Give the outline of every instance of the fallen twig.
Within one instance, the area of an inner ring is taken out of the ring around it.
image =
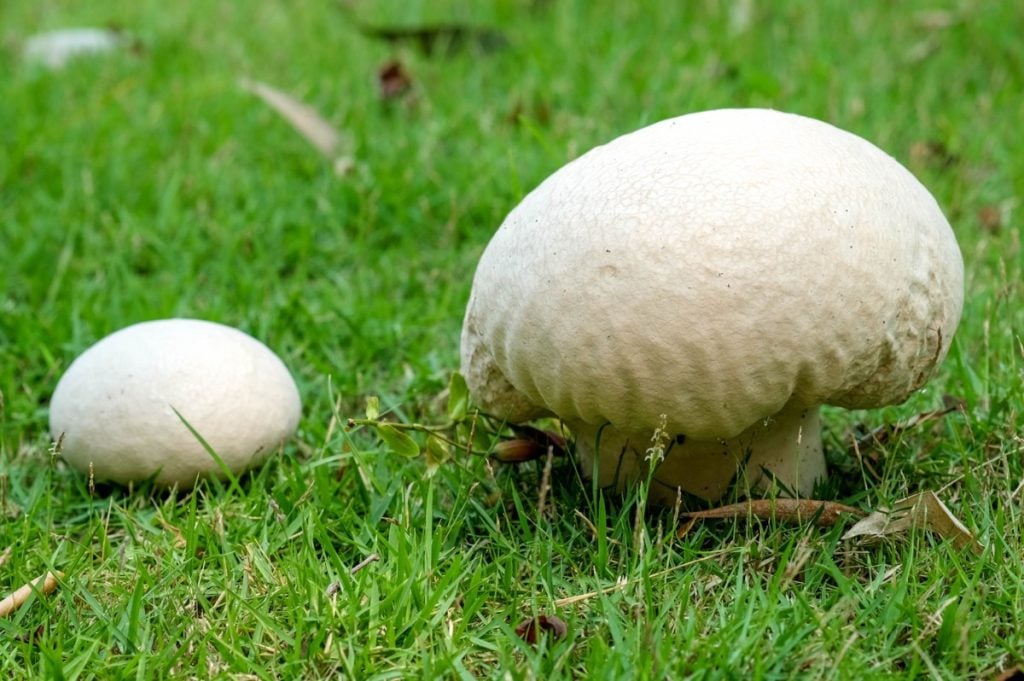
[[[357,564],[350,569],[350,574],[354,575],[355,574],[367,566],[371,564],[380,560],[380,556],[374,553],[369,555],[362,561]]]
[[[58,579],[63,578],[63,572],[56,572],[49,572],[44,576],[40,577],[33,582],[24,585],[2,600],[0,600],[0,617],[5,617],[23,605],[36,590],[43,595],[51,593],[58,587]]]
[[[369,555],[350,569],[350,575],[354,575],[358,572],[374,562],[379,561],[380,559],[379,555],[374,553]],[[334,595],[340,590],[341,586],[340,581],[331,582],[325,591],[325,595],[329,597]]]
[[[722,519],[741,519],[754,517],[765,520],[773,520],[796,523],[800,523],[813,520],[814,524],[821,527],[829,527],[835,525],[843,516],[863,517],[867,514],[861,510],[835,502],[806,499],[770,499],[752,500],[703,511],[681,513],[679,518],[697,520]]]

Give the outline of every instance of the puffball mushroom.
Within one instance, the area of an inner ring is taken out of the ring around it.
[[[866,409],[900,402],[921,387],[946,354],[959,320],[963,298],[963,261],[953,233],[932,195],[898,162],[862,138],[811,118],[769,110],[731,109],[695,113],[657,123],[593,149],[551,175],[511,212],[486,248],[475,275],[461,338],[461,366],[474,399],[485,411],[514,423],[554,414],[574,431],[585,474],[595,471],[600,485],[618,487],[649,473],[652,434],[657,430],[668,441],[663,461],[655,450],[651,499],[671,503],[681,490],[714,501],[736,484],[740,493],[751,493],[775,478],[781,491],[806,496],[826,473],[819,424],[820,404]]]
[[[135,324],[111,334],[88,349],[72,363],[58,383],[50,404],[50,430],[54,440],[60,440],[62,457],[80,471],[101,480],[125,483],[153,478],[157,485],[190,488],[201,477],[219,477],[222,469],[189,427],[195,430],[235,475],[259,463],[283,444],[296,430],[302,406],[295,382],[282,361],[261,342],[236,329],[216,323],[190,319],[166,319]]]

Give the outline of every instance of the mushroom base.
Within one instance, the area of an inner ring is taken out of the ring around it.
[[[657,466],[651,479],[649,502],[665,505],[675,504],[679,490],[713,502],[719,500],[732,488],[740,496],[761,492],[774,485],[780,495],[806,497],[812,494],[815,482],[826,476],[818,408],[789,403],[778,414],[758,422],[733,438],[710,440],[692,440],[679,433],[665,441],[665,457]],[[649,468],[648,451],[652,445],[652,432],[624,432],[607,424],[602,427],[572,422],[584,475],[596,475],[599,486],[619,490],[647,476]]]

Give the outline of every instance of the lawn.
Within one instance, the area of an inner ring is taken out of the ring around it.
[[[4,678],[794,678],[994,678],[1024,661],[1024,532],[1024,301],[1019,198],[1023,193],[1024,11],[1011,2],[645,2],[408,0],[233,3],[7,1],[0,8],[0,556],[0,597],[52,569],[65,573],[60,587],[0,620],[0,669]],[[696,524],[678,538],[675,512],[646,509],[642,491],[616,498],[582,483],[570,457],[510,466],[463,454],[437,468],[393,452],[366,427],[347,427],[373,395],[395,422],[445,423],[448,377],[458,366],[459,332],[476,260],[505,215],[548,174],[596,144],[668,116],[733,105],[772,107],[823,119],[869,139],[909,167],[935,195],[956,231],[967,270],[964,314],[947,361],[924,389],[902,405],[869,412],[825,411],[825,443],[834,476],[817,493],[870,512],[919,491],[934,491],[985,547],[980,556],[920,530],[869,545],[841,539],[847,526],[745,519]],[[189,493],[91,484],[57,457],[48,433],[48,401],[58,378],[76,356],[108,333],[138,321],[176,316],[206,318],[243,329],[272,347],[292,370],[303,396],[298,435],[270,462],[234,484],[208,481]],[[131,37],[124,48],[50,70],[21,58],[23,40],[46,29],[114,25]],[[269,84],[311,105],[341,132],[342,172],[239,81],[245,78]],[[855,434],[941,407],[946,394],[964,401],[963,410],[909,430],[858,458],[847,453]],[[487,26],[491,33],[451,33],[430,41],[381,39],[373,27]],[[541,613],[565,620],[567,632],[529,644],[515,633],[518,623]],[[397,61],[409,88],[381,89],[382,68]]]

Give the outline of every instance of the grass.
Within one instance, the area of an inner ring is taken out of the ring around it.
[[[1024,56],[1014,2],[768,3],[454,2],[117,3],[7,2],[0,9],[0,543],[13,551],[0,573],[0,594],[55,568],[66,572],[64,586],[0,621],[0,668],[6,678],[617,678],[986,678],[1024,661],[1024,547],[1021,518],[1024,294],[1018,197],[1024,193],[1019,127],[1024,115]],[[672,513],[645,513],[639,493],[618,500],[593,493],[568,462],[555,464],[543,516],[538,511],[543,465],[491,468],[478,458],[427,476],[424,464],[388,452],[368,430],[341,427],[374,394],[397,419],[439,422],[475,260],[507,211],[547,174],[593,145],[666,116],[721,106],[771,106],[825,119],[872,140],[909,166],[935,194],[954,226],[967,264],[966,310],[949,359],[928,386],[904,405],[868,413],[826,412],[827,451],[837,473],[822,493],[869,510],[922,489],[940,490],[942,498],[988,547],[979,558],[923,533],[867,549],[840,541],[843,528],[729,522],[697,526],[677,541]],[[275,348],[293,371],[304,395],[304,416],[297,438],[273,461],[234,485],[210,481],[189,494],[91,486],[50,453],[46,404],[58,377],[75,356],[107,333],[139,320],[188,315],[238,326]],[[294,131],[237,83],[242,76],[259,79],[302,97],[342,129],[356,168],[341,178]],[[20,62],[22,39],[50,27],[106,25],[122,26],[138,38],[137,49],[78,61],[53,73]],[[506,37],[507,47],[430,56],[362,36],[355,21],[371,25],[456,21],[493,26]],[[946,392],[967,400],[966,413],[905,434],[884,449],[873,473],[844,455],[854,423],[877,426],[938,406]],[[517,623],[535,613],[556,614],[569,624],[568,637],[530,647],[513,633]],[[415,83],[411,97],[382,103],[373,78],[389,58],[400,58]],[[559,608],[558,599],[609,589],[619,587]]]

